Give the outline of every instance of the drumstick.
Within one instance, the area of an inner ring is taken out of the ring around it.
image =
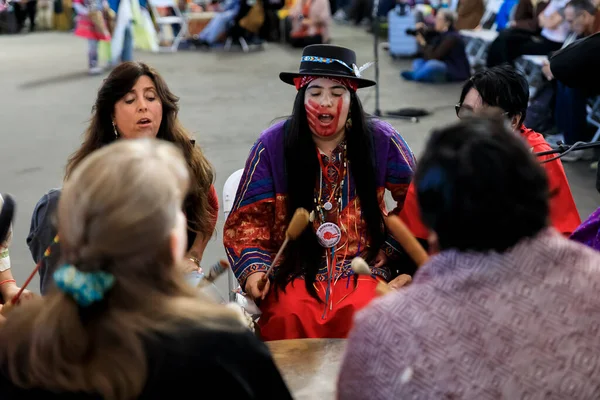
[[[351,263],[351,267],[354,273],[358,275],[366,275],[371,276],[372,272],[367,263],[362,257],[355,257]],[[386,284],[380,281],[379,281],[376,287],[376,293],[380,296],[388,293],[393,290]]]
[[[401,244],[404,249],[416,264],[418,268],[428,260],[428,254],[410,231],[398,216],[394,215],[388,215],[385,219],[386,226],[397,241]]]
[[[298,208],[295,212],[288,226],[285,239],[283,243],[266,273],[258,283],[258,289],[262,291],[274,267],[282,256],[283,252],[290,240],[294,240],[298,238],[303,231],[305,230],[309,223],[310,216],[307,210],[303,208]]]
[[[220,260],[214,264],[202,278],[197,284],[197,288],[201,288],[206,286],[212,283],[230,267],[229,263],[224,260]]]
[[[354,272],[358,275],[371,275],[372,273],[368,265],[365,260],[361,257],[355,257],[351,263],[351,267]],[[394,290],[388,285],[380,281],[376,288],[376,293],[380,296],[387,294]],[[410,275],[403,274],[404,278],[404,283],[399,287],[401,287],[412,281]]]
[[[360,275],[371,275],[371,271],[366,261],[361,257],[356,257],[352,260],[351,264],[351,268],[355,274]]]
[[[356,275],[367,275],[371,276],[371,269],[363,257],[355,257],[350,264],[350,266]],[[392,291],[392,289],[386,284],[380,281],[378,281],[376,286],[375,291],[380,297]]]

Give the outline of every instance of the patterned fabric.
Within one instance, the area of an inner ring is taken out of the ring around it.
[[[53,277],[58,289],[70,296],[82,307],[86,307],[94,303],[103,299],[105,294],[115,284],[115,279],[113,275],[109,273],[101,271],[91,272],[82,272],[72,265],[63,265],[54,272]]]
[[[582,243],[600,252],[600,207],[586,219],[575,231],[571,237],[572,240]]]
[[[354,328],[350,335],[338,385],[339,399],[420,399],[562,399],[595,400],[600,398],[600,275],[600,254],[567,239],[550,228],[534,238],[523,240],[507,253],[463,253],[455,251],[445,251],[433,257],[417,273],[413,282],[409,287],[374,301],[357,315]]]
[[[254,272],[266,271],[284,240],[287,220],[285,162],[283,153],[284,145],[284,123],[280,122],[265,131],[251,149],[231,212],[224,226],[224,243],[232,268],[242,287],[244,287],[246,278]],[[385,188],[389,189],[397,203],[397,208],[391,212],[398,213],[402,208],[407,189],[412,177],[415,163],[414,157],[408,146],[392,126],[385,122],[375,121],[373,125],[374,144],[376,155],[378,196],[382,209],[385,209],[384,196]],[[361,212],[350,165],[350,173],[345,179],[342,201],[344,207],[340,215],[339,224],[350,229],[342,230],[341,243],[346,245],[337,252],[343,252],[345,257],[339,258],[334,273],[334,280],[352,275],[349,262],[356,256],[362,254],[368,246],[368,240],[365,236],[366,225],[361,216]],[[392,257],[396,255],[400,245],[388,235],[383,251]],[[321,281],[327,280],[327,268],[324,258],[316,280]],[[389,271],[386,267],[373,269],[374,274],[389,280]]]
[[[327,64],[338,63],[349,69],[351,72],[354,69],[343,61],[338,59],[328,58],[313,56],[304,56],[301,58],[301,62],[311,62]]]

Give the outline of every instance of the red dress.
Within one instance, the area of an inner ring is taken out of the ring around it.
[[[550,218],[552,226],[558,231],[567,236],[571,235],[581,223],[580,217],[574,201],[566,175],[561,160],[556,160],[551,162],[542,164],[547,173],[551,195],[550,204]],[[400,216],[412,233],[418,238],[427,239],[429,234],[428,230],[421,222],[415,187],[411,182],[407,195],[404,208],[402,210]],[[551,148],[542,135],[534,131],[523,126],[520,131],[522,136],[526,139],[531,148],[531,153],[537,153],[551,150]],[[537,157],[541,161],[555,157],[555,155]]]

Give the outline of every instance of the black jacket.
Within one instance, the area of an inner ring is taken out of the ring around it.
[[[600,75],[598,75],[600,68],[600,32],[577,41],[556,52],[550,59],[550,68],[553,75],[557,80],[570,87],[584,90],[588,96],[600,94]]]
[[[258,399],[291,400],[291,395],[266,346],[248,330],[242,332],[212,331],[196,327],[184,329],[175,335],[169,336],[162,335],[147,341],[148,374],[146,385],[138,399],[143,400],[154,399],[158,400],[193,399]],[[5,400],[37,399],[44,400],[100,400],[100,396],[84,393],[54,393],[41,389],[24,389],[16,387],[5,377],[5,367],[0,367],[0,399]]]

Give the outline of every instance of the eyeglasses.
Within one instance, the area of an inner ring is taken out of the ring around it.
[[[471,117],[474,115],[474,111],[472,108],[463,106],[462,103],[459,103],[455,105],[455,111],[458,118],[461,119]]]
[[[455,111],[458,118],[461,119],[472,117],[476,115],[477,114],[475,110],[468,106],[464,106],[462,103],[459,103],[455,105]],[[509,116],[508,115],[508,112],[504,112],[498,115],[505,117]]]

